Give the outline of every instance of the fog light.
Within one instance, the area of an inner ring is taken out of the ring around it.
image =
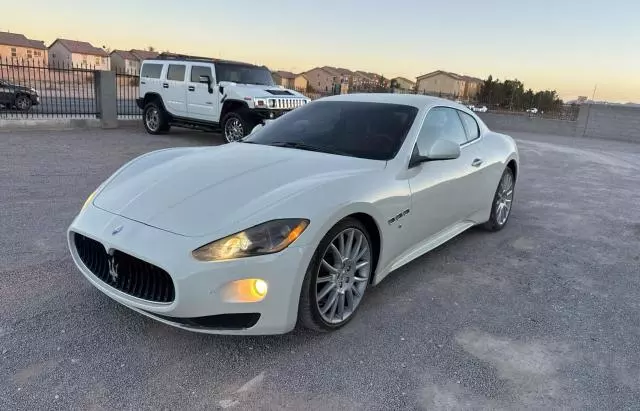
[[[251,302],[258,302],[264,299],[268,291],[268,286],[267,282],[261,279],[244,279],[231,282],[223,286],[222,294],[223,300],[227,302],[238,302],[242,303]]]

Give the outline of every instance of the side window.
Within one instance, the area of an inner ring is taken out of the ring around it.
[[[168,67],[167,76],[167,80],[178,81],[184,81],[185,79],[186,66],[184,65],[180,65],[170,64]]]
[[[150,78],[155,78],[159,79],[161,75],[162,69],[162,64],[157,64],[147,63],[142,66],[141,74],[140,75],[141,77]]]
[[[467,142],[467,135],[456,110],[451,108],[443,107],[435,107],[430,110],[426,117],[423,125],[419,133],[418,140],[418,148],[422,151],[430,148],[435,140],[440,139],[444,139],[449,140],[461,145]]]
[[[479,127],[475,119],[470,115],[461,111],[457,111],[465,127],[467,134],[468,141],[474,140],[478,138],[480,134]]]
[[[214,80],[211,68],[206,66],[197,66],[193,65],[191,69],[191,76],[190,81],[195,83],[199,83],[199,80],[200,76],[207,76],[211,79],[212,83]]]

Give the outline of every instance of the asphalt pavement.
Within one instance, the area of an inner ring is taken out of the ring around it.
[[[473,229],[395,272],[368,293],[356,318],[341,331],[321,335],[300,331],[281,336],[257,337],[226,337],[195,334],[165,326],[121,306],[90,286],[72,263],[66,245],[64,231],[92,190],[125,162],[144,152],[166,147],[220,144],[220,135],[180,130],[166,136],[150,136],[136,129],[55,132],[0,132],[0,410],[66,409],[232,409],[334,409],[339,410],[470,409],[639,409],[640,401],[640,145],[550,136],[517,134],[523,163],[509,226],[495,234]]]

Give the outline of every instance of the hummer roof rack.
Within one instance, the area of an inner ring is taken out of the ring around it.
[[[248,63],[228,60],[218,59],[207,57],[195,56],[183,54],[173,53],[168,53],[164,52],[159,54],[156,58],[157,60],[196,61],[214,63],[224,63],[244,65],[244,66],[261,67]]]

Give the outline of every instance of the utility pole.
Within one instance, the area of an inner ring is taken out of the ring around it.
[[[597,84],[595,84],[593,93],[592,97],[592,101],[596,102],[595,101],[595,96],[597,88]]]

